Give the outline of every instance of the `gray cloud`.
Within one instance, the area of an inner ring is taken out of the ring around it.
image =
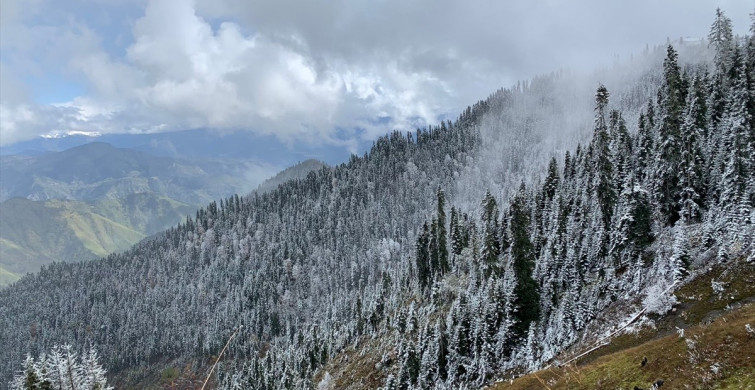
[[[351,129],[362,128],[361,137],[372,138],[393,128],[411,128],[434,122],[444,115],[452,115],[500,87],[564,67],[591,68],[644,49],[645,44],[661,44],[668,38],[706,36],[717,3],[727,12],[739,33],[747,31],[752,4],[743,1],[691,2],[682,0],[615,2],[597,1],[504,1],[476,0],[465,2],[446,0],[322,1],[164,0],[130,3],[113,0],[58,2],[39,0],[30,7],[20,7],[16,0],[2,0],[2,86],[1,145],[42,134],[71,131],[125,132],[164,131],[207,126],[223,130],[246,129],[287,139],[350,144]],[[86,93],[54,106],[32,102],[28,96],[44,93],[19,81],[51,71],[86,86]],[[126,8],[135,8],[122,17],[106,11]]]

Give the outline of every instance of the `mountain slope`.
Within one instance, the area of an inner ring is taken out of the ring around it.
[[[562,366],[553,366],[510,381],[504,380],[489,388],[495,389],[569,389],[592,388],[652,388],[651,384],[662,378],[665,388],[755,389],[755,331],[749,331],[755,324],[755,265],[746,263],[742,258],[729,263],[717,266],[697,276],[679,290],[680,306],[667,316],[651,320],[615,338],[609,343],[575,362]],[[724,291],[715,291],[712,281],[726,286]],[[647,364],[642,364],[643,358],[647,358]]]
[[[254,185],[247,180],[249,163],[236,161],[227,163],[207,160],[188,161],[167,157],[160,157],[129,149],[116,148],[102,142],[93,142],[60,152],[31,155],[1,156],[0,161],[0,214],[0,264],[5,270],[0,286],[17,279],[19,275],[39,270],[40,266],[55,261],[87,260],[124,250],[144,238],[178,223],[194,212],[200,205],[229,194],[248,191]]]
[[[34,200],[65,199],[74,200],[96,200],[108,198],[122,198],[129,194],[150,192],[160,194],[186,203],[198,205],[237,192],[245,192],[252,189],[246,178],[246,164],[237,162],[227,163],[205,160],[188,161],[165,157],[160,157],[128,149],[115,148],[106,143],[94,142],[63,151],[35,156],[0,156],[0,176],[3,182],[0,197],[2,201],[15,197],[22,197]]]
[[[76,261],[87,260],[124,250],[146,237],[177,223],[195,211],[196,207],[153,194],[140,194],[132,194],[122,199],[108,199],[98,202],[89,202],[58,200],[38,201],[16,198],[0,203],[0,263],[7,272],[17,275],[38,271],[41,266],[56,261]],[[8,274],[6,283],[18,279]]]

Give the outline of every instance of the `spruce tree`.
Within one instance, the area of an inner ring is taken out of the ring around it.
[[[727,155],[721,186],[721,192],[720,207],[725,213],[729,222],[734,230],[740,230],[734,226],[749,220],[752,206],[747,193],[752,158],[755,152],[750,136],[751,130],[749,126],[751,120],[747,107],[748,97],[746,70],[744,64],[740,63],[738,67],[738,76],[729,97],[725,122],[726,133],[724,134],[725,148]]]

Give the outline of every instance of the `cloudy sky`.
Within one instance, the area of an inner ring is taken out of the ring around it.
[[[410,129],[445,118],[454,118],[463,108],[503,86],[561,68],[592,68],[671,38],[706,36],[717,5],[733,20],[736,32],[742,34],[749,29],[753,2],[748,0],[693,1],[687,0],[578,1],[412,0],[262,0],[0,0],[0,147],[39,136],[75,132],[123,133],[158,132],[207,127],[227,132],[248,131],[283,141],[316,142],[352,146],[355,139],[371,139],[392,129]]]

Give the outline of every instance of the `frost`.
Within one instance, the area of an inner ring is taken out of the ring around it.
[[[333,388],[334,387],[334,383],[332,377],[329,372],[326,372],[323,377],[321,381],[319,382],[317,386],[317,390],[329,390]]]
[[[714,280],[711,281],[711,285],[713,292],[714,292],[720,295],[725,291],[726,284],[723,282],[718,282]]]
[[[668,292],[667,289],[658,284],[653,286],[649,287],[645,297],[643,301],[643,305],[648,313],[663,315],[669,312],[678,301],[675,295]]]

